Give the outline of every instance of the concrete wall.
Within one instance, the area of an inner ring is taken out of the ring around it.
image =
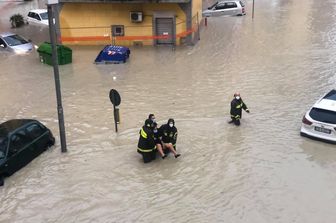
[[[194,18],[197,14],[198,12],[198,17],[200,21],[202,18],[202,0],[192,0],[192,15]]]
[[[60,25],[62,40],[63,44],[81,44],[86,45],[103,44],[107,44],[111,43],[111,25],[125,25],[125,38],[131,37],[127,40],[117,40],[116,44],[125,45],[133,45],[133,42],[141,42],[145,45],[153,45],[153,22],[152,20],[154,12],[161,11],[168,11],[173,12],[176,16],[176,34],[186,32],[186,16],[185,14],[178,4],[174,3],[128,4],[112,3],[64,3],[60,13]],[[130,11],[142,11],[144,16],[142,23],[132,23],[130,20]],[[178,38],[176,44],[180,42]]]

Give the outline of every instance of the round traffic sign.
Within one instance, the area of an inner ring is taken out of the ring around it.
[[[118,106],[120,105],[121,99],[119,94],[115,89],[111,89],[109,94],[110,100],[114,106]]]

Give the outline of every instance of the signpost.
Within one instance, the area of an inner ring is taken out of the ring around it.
[[[116,132],[118,132],[118,128],[117,125],[120,121],[119,110],[118,106],[120,105],[121,101],[121,99],[119,94],[115,89],[111,89],[109,95],[110,100],[113,105],[114,113],[115,129]]]

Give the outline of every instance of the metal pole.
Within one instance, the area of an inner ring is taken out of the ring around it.
[[[57,57],[56,42],[55,22],[55,18],[53,12],[53,8],[54,4],[48,4],[47,6],[48,12],[49,30],[50,38],[52,49],[52,61],[54,73],[55,84],[57,103],[58,119],[59,123],[59,127],[61,144],[61,149],[62,153],[67,152],[66,144],[66,140],[64,122],[63,109],[62,104],[61,91],[59,73]]]
[[[117,114],[116,107],[117,106],[113,105],[114,111],[114,117],[115,127],[115,131],[118,132],[117,121],[117,116],[116,112]]]
[[[197,11],[197,29],[198,33],[197,31],[198,35],[198,40],[200,40],[200,32],[199,19],[199,15]]]
[[[254,19],[254,7],[255,3],[254,5],[255,0],[253,0],[252,13],[252,19]]]

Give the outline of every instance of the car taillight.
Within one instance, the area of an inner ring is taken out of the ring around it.
[[[242,13],[245,13],[245,10],[243,6],[242,11]]]
[[[312,121],[311,123],[308,119],[307,120],[305,116],[303,116],[302,123],[306,124],[307,125],[312,125]]]

